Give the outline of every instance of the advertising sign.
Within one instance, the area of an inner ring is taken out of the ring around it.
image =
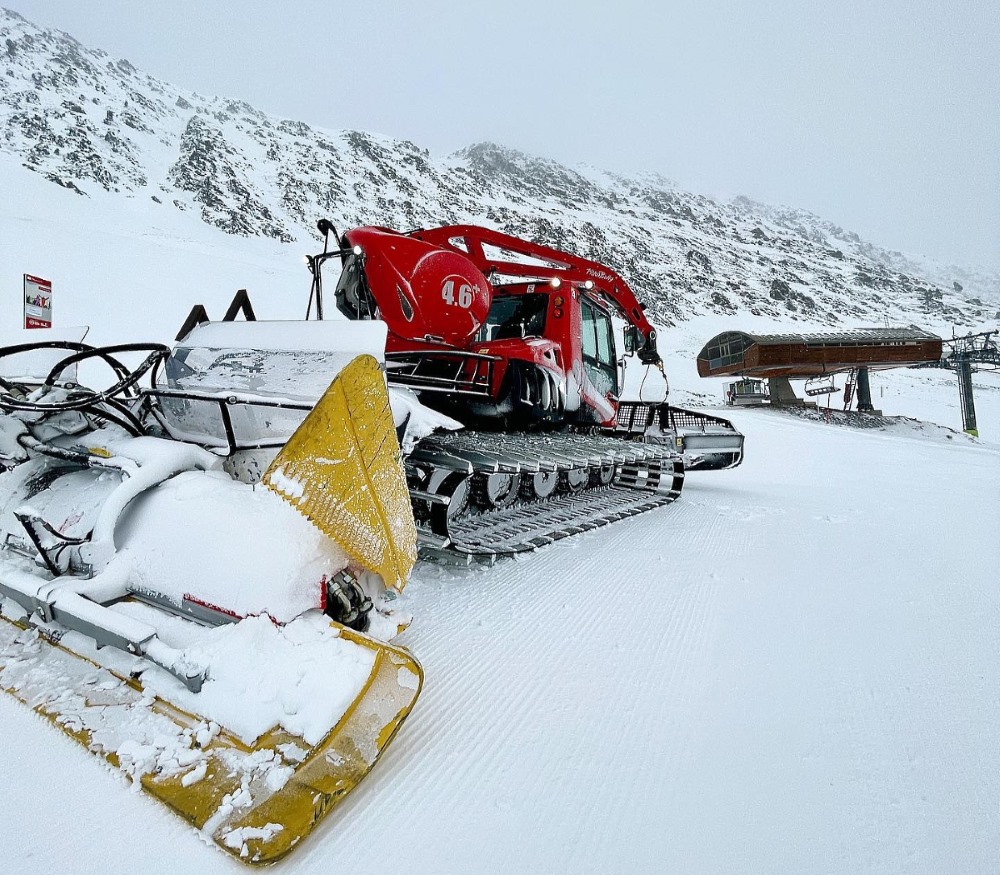
[[[52,288],[51,281],[30,275],[24,273],[24,328],[52,328]]]

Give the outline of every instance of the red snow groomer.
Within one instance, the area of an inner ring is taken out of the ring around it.
[[[627,350],[636,352],[641,363],[663,368],[656,346],[656,333],[629,287],[617,274],[602,265],[488,229],[470,226],[453,226],[402,234],[375,228],[357,228],[343,235],[348,250],[336,296],[338,308],[351,319],[382,318],[389,327],[387,349],[394,379],[428,393],[438,392],[437,406],[453,411],[460,419],[503,431],[549,424],[575,423],[616,428],[620,390],[619,359],[611,315],[619,315],[629,323]]]
[[[414,389],[425,404],[450,415],[472,429],[426,437],[407,458],[414,512],[425,544],[473,554],[514,553],[672,501],[680,492],[685,469],[718,469],[736,466],[742,459],[743,437],[727,420],[668,406],[667,388],[655,330],[626,282],[606,265],[485,228],[465,224],[403,233],[367,226],[338,235],[329,221],[319,221],[326,242],[323,253],[307,258],[314,279],[309,311],[324,319],[323,264],[334,257],[343,263],[335,295],[337,309],[350,320],[381,319],[388,325],[386,360],[389,383]],[[655,371],[656,401],[622,399],[627,364]],[[614,320],[624,324],[620,344]]]

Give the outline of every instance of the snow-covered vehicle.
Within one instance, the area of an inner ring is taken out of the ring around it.
[[[227,850],[248,862],[270,862],[286,853],[368,773],[411,709],[422,684],[422,668],[406,650],[388,643],[409,619],[392,607],[416,557],[416,540],[389,397],[379,360],[385,343],[376,326],[345,339],[334,323],[263,323],[204,326],[173,350],[151,344],[95,348],[82,343],[83,332],[26,332],[0,349],[0,609],[0,685],[117,767]],[[96,391],[77,382],[76,369],[94,372],[96,362],[110,370],[112,386]],[[397,402],[414,427],[421,419],[414,399]],[[267,389],[257,384],[268,368],[273,379]]]
[[[670,405],[656,330],[626,281],[608,266],[570,253],[483,227],[468,225],[443,226],[404,233],[377,227],[354,228],[340,235],[325,218],[317,224],[326,241],[323,252],[307,259],[314,279],[309,307],[324,319],[323,266],[331,262],[342,267],[334,295],[337,311],[359,329],[375,320],[387,326],[386,355],[389,384],[411,388],[428,405],[464,423],[466,430],[437,433],[421,441],[407,457],[407,472],[419,534],[424,550],[487,558],[533,550],[553,541],[668,504],[679,496],[686,471],[731,469],[742,462],[744,438],[727,419]],[[626,371],[642,374],[636,398],[626,392]],[[647,399],[642,387],[648,382],[655,399]]]

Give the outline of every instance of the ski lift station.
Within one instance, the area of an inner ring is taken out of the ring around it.
[[[727,399],[732,404],[802,405],[803,401],[795,396],[790,379],[806,379],[805,392],[808,396],[827,395],[837,390],[832,377],[841,373],[850,374],[844,400],[849,404],[852,393],[857,392],[858,411],[874,413],[868,378],[868,371],[938,363],[942,357],[942,338],[911,325],[907,328],[861,328],[837,333],[756,335],[740,331],[728,331],[713,337],[701,350],[697,359],[698,374],[703,377],[729,376],[742,378],[728,386]]]

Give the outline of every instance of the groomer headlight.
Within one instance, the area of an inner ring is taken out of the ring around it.
[[[352,250],[353,252],[356,256],[360,256],[362,253],[362,249],[359,245],[355,245]]]

